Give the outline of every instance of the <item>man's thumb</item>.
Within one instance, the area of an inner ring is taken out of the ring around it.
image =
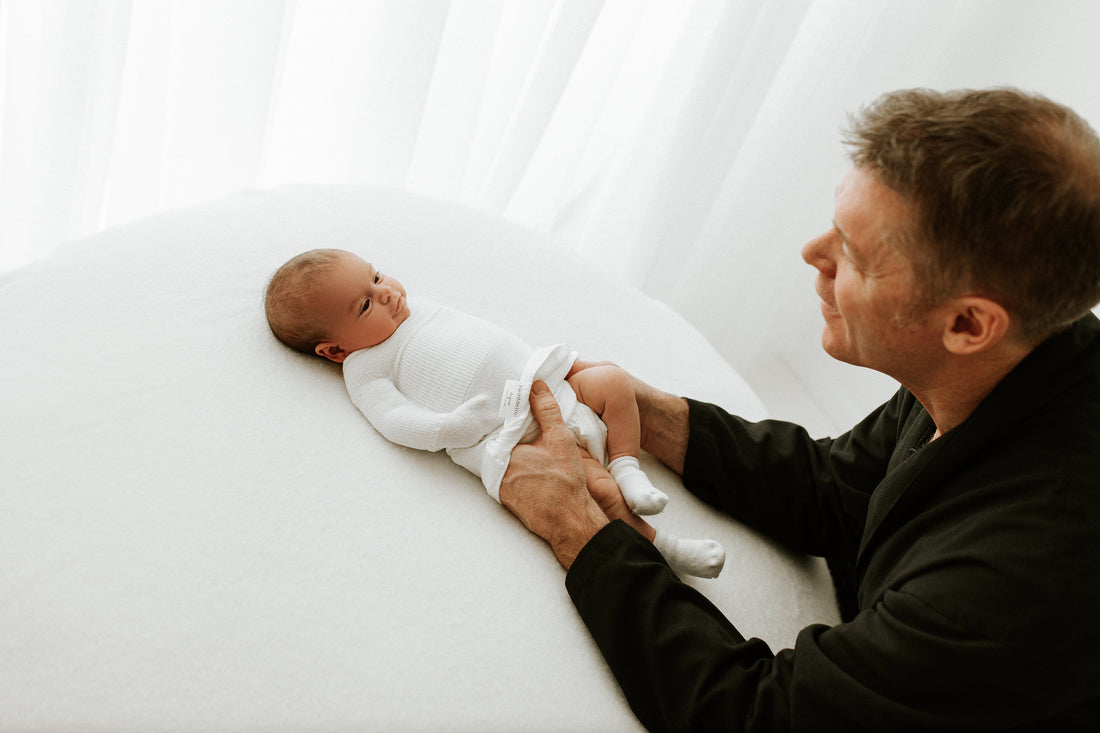
[[[556,424],[564,424],[561,415],[559,407],[549,387],[542,381],[535,381],[532,385],[529,398],[532,412],[537,422],[544,431]]]

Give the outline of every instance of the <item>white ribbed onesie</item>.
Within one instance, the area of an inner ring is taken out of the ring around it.
[[[410,317],[383,343],[351,353],[343,363],[343,373],[349,396],[368,420],[387,440],[408,447],[431,451],[445,449],[452,460],[480,477],[489,494],[499,502],[499,486],[515,444],[536,439],[538,430],[527,400],[532,381],[544,380],[553,392],[565,421],[577,435],[579,443],[606,465],[606,426],[592,410],[577,400],[565,377],[578,355],[562,345],[535,350],[492,322],[420,298],[409,297]],[[523,385],[522,391],[505,393],[510,379]]]

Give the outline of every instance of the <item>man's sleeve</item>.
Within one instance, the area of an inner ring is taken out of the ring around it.
[[[651,731],[890,731],[894,733],[954,729],[1009,729],[1049,714],[1050,701],[1058,699],[1056,678],[1024,672],[1016,650],[960,626],[913,593],[889,591],[877,605],[860,613],[852,622],[835,626],[811,625],[801,631],[794,646],[774,654],[761,639],[746,639],[702,594],[678,580],[652,545],[626,524],[618,520],[606,526],[580,552],[566,578],[567,590],[639,720]]]
[[[757,707],[756,695],[769,677],[781,689],[784,685],[786,664],[776,664],[768,645],[758,639],[746,640],[704,596],[678,580],[653,545],[620,520],[608,525],[581,550],[567,576],[566,585],[573,601],[617,679],[638,719],[651,731],[669,731],[719,729],[738,730],[733,721]],[[778,724],[785,717],[781,710],[759,711],[758,715]],[[783,730],[783,724],[763,730]]]
[[[684,486],[707,503],[795,550],[817,556],[855,553],[864,524],[870,495],[884,475],[897,438],[899,413],[905,400],[900,392],[849,432],[835,439],[813,440],[801,425],[773,420],[749,422],[710,404],[690,400],[690,437],[683,476]]]

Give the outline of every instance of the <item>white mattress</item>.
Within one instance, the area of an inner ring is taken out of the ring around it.
[[[291,254],[321,245],[351,249],[398,276],[411,291],[496,320],[536,345],[567,341],[587,359],[610,359],[661,388],[713,401],[753,418],[764,412],[750,388],[685,321],[657,302],[522,229],[460,207],[385,189],[349,186],[294,186],[243,194],[149,219],[64,246],[43,261],[0,278],[0,482],[0,730],[113,730],[632,731],[640,728],[567,598],[562,572],[546,546],[486,495],[478,480],[439,455],[393,446],[376,434],[348,400],[337,367],[289,351],[270,336],[261,311],[262,290],[269,274]],[[746,634],[783,648],[806,623],[837,621],[827,572],[819,561],[793,556],[699,504],[666,469],[642,462],[672,501],[652,523],[682,536],[714,536],[728,549],[727,566],[718,581],[694,581]]]

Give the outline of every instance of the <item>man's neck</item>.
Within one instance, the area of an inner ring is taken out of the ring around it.
[[[932,439],[936,439],[965,421],[1002,380],[1029,354],[1033,346],[1006,344],[994,353],[948,360],[935,373],[919,384],[905,385],[923,405],[933,420],[937,429]]]

